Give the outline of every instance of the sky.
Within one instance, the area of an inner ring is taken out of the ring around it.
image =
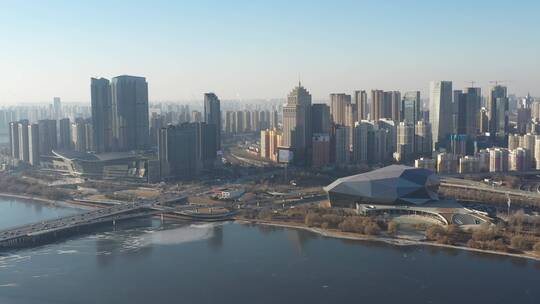
[[[449,1],[383,1],[305,1],[301,0],[243,1],[164,1],[154,0],[106,1],[0,0],[0,104],[51,102],[53,96],[60,96],[64,102],[88,102],[90,98],[90,77],[112,77],[125,74],[147,77],[150,101],[184,101],[201,99],[204,92],[214,91],[221,99],[284,98],[300,79],[315,99],[325,99],[332,92],[350,93],[357,89],[419,90],[426,94],[429,80],[453,80],[455,90],[470,85],[467,81],[476,81],[477,86],[487,88],[493,80],[505,81],[510,93],[540,95],[540,1],[457,0]]]

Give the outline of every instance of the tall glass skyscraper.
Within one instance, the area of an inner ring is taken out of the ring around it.
[[[449,135],[452,133],[452,115],[453,111],[452,96],[452,81],[431,81],[430,86],[429,113],[429,120],[431,124],[433,147],[436,148],[447,143]]]

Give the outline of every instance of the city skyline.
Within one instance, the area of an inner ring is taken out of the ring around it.
[[[457,90],[469,86],[472,79],[486,93],[494,80],[503,80],[511,94],[540,96],[538,69],[535,51],[540,43],[534,32],[540,25],[534,13],[538,11],[539,3],[525,1],[515,4],[494,1],[457,2],[446,4],[419,1],[405,5],[395,1],[353,3],[345,0],[337,4],[309,6],[306,2],[264,4],[238,1],[227,5],[219,3],[154,3],[127,7],[121,2],[110,3],[107,13],[96,9],[100,3],[74,3],[55,1],[46,3],[35,2],[0,5],[0,38],[9,42],[0,52],[1,80],[0,104],[36,103],[49,102],[53,96],[60,96],[65,102],[90,102],[88,78],[102,76],[107,78],[124,74],[145,76],[151,85],[149,101],[198,101],[204,92],[214,91],[223,100],[236,100],[283,98],[292,84],[300,80],[309,88],[314,100],[327,99],[330,93],[351,93],[355,90],[380,90],[419,91],[427,97],[429,80],[451,80]],[[331,15],[338,16],[330,22],[319,22]],[[494,22],[478,22],[481,20],[498,20]],[[495,48],[492,41],[500,41]],[[448,26],[449,19],[456,20]]]

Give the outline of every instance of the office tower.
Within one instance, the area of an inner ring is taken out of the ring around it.
[[[480,132],[479,121],[478,114],[481,108],[481,88],[471,87],[465,88],[466,96],[466,104],[463,108],[466,113],[464,116],[464,121],[466,126],[464,135],[465,134],[469,136],[469,138],[475,138]]]
[[[356,104],[358,117],[357,117],[356,121],[359,121],[364,120],[368,118],[367,101],[367,95],[366,91],[362,90],[360,91],[355,91],[354,94],[354,104]]]
[[[87,152],[87,136],[86,125],[83,119],[77,119],[76,121],[71,124],[71,146],[75,151],[82,152]]]
[[[221,118],[220,101],[217,96],[213,93],[204,93],[204,120],[208,125],[212,125],[216,130],[215,135],[216,133],[216,144],[217,150],[221,150],[221,131],[222,127]]]
[[[323,167],[329,165],[330,161],[330,137],[328,133],[314,133],[312,139],[312,150],[313,148],[311,165],[314,167]]]
[[[385,114],[385,109],[387,108],[384,104],[385,95],[383,90],[372,90],[371,93],[371,113],[370,118],[375,121],[381,118],[386,117]]]
[[[108,152],[112,150],[113,146],[112,104],[111,99],[111,88],[109,80],[102,78],[99,79],[91,78],[91,104],[93,133],[93,138],[95,146],[95,151],[99,153],[104,152]]]
[[[160,129],[165,126],[164,120],[163,116],[154,112],[151,114],[150,123],[150,142],[152,146],[157,146]]]
[[[39,144],[40,140],[39,135],[39,128],[38,124],[29,124],[28,127],[28,149],[29,157],[28,161],[30,165],[35,166],[39,166],[40,162],[40,148]]]
[[[454,107],[453,111],[454,115],[454,133],[467,135],[470,138],[475,138],[480,130],[478,124],[479,121],[478,114],[480,110],[480,105],[481,93],[480,88],[474,88],[470,87],[463,91],[458,90],[454,91],[454,101],[453,103]]]
[[[429,117],[429,121],[431,124],[433,146],[435,149],[446,144],[448,137],[448,135],[452,133],[452,81],[432,81],[430,84]]]
[[[113,142],[116,150],[125,151],[148,148],[149,142],[148,85],[144,77],[122,75],[112,78],[111,82],[112,110]]]
[[[372,148],[368,146],[368,134],[372,125],[366,121],[361,121],[357,122],[353,130],[353,141],[352,158],[355,163],[360,164],[366,164],[368,161],[368,148]]]
[[[398,91],[389,91],[391,92],[386,92],[384,93],[388,96],[390,105],[391,111],[390,117],[386,117],[392,119],[393,121],[397,123],[401,120],[400,115],[401,117],[401,101],[402,103],[401,97],[401,93]]]
[[[294,150],[295,160],[300,163],[304,163],[308,159],[306,156],[311,145],[312,132],[311,131],[311,96],[307,90],[299,84],[299,85],[293,89],[288,96],[286,105],[283,108],[283,146]]]
[[[431,154],[433,148],[431,136],[432,136],[431,125],[429,122],[422,121],[418,121],[415,127],[415,152],[420,155],[424,155],[426,156]]]
[[[22,120],[18,122],[18,133],[19,137],[18,141],[19,145],[19,157],[18,159],[24,162],[29,162],[29,136],[28,132],[29,128],[28,127],[29,123],[28,120]]]
[[[59,144],[58,146],[62,149],[63,149],[67,150],[72,148],[71,131],[71,126],[70,119],[68,118],[64,118],[59,121]]]
[[[196,124],[199,128],[198,133],[198,140],[200,155],[199,159],[200,159],[203,169],[209,170],[213,169],[214,165],[216,161],[217,153],[217,140],[216,140],[218,129],[212,124],[208,124],[204,122],[201,122]]]
[[[489,93],[487,104],[488,108],[489,126],[490,137],[493,139],[504,140],[508,132],[508,121],[509,101],[507,95],[507,88],[503,86],[497,85],[492,87]]]
[[[421,119],[419,118],[420,114],[420,91],[412,91],[410,92],[406,92],[403,97],[402,101],[401,112],[401,120],[409,123],[415,126],[417,122]]]
[[[488,112],[486,108],[482,108],[480,109],[479,120],[479,129],[481,134],[485,134],[485,133],[489,132],[489,123]]]
[[[531,121],[531,108],[518,108],[517,111],[516,130],[519,134],[523,134],[527,132],[527,126]]]
[[[197,123],[184,123],[180,125],[170,125],[160,130],[160,134],[158,142],[158,154],[160,177],[162,179],[187,178],[191,178],[199,174],[201,168],[200,157],[199,132],[200,129]]]
[[[410,160],[414,153],[414,148],[415,126],[409,123],[404,121],[405,122],[400,122],[397,128],[397,142],[395,158],[397,162],[402,162]]]
[[[19,159],[20,154],[19,149],[19,137],[18,122],[10,122],[9,125],[10,146],[10,149],[11,157],[15,159]]]
[[[331,93],[330,96],[330,113],[332,120],[333,124],[341,125],[345,126],[347,118],[346,117],[346,108],[351,105],[351,96],[343,93]]]
[[[313,133],[322,133],[329,134],[331,129],[331,125],[330,110],[329,106],[326,104],[313,104],[311,108],[312,124],[312,129]]]
[[[350,151],[349,153],[350,148],[349,139],[349,128],[343,126],[337,125],[334,130],[335,144],[334,150],[335,160],[336,165],[345,165],[349,163],[350,155],[349,157]]]
[[[58,120],[62,118],[62,114],[61,99],[60,97],[54,97],[53,100],[53,118],[56,120]]]
[[[40,155],[51,155],[53,150],[57,149],[57,120],[52,120],[47,119],[38,121],[39,137],[39,145]]]

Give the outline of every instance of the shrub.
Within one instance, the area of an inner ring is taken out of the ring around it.
[[[395,222],[394,221],[390,221],[388,224],[387,231],[389,235],[393,235],[393,236],[397,234],[399,227],[399,225]]]
[[[529,250],[531,249],[533,244],[532,243],[527,237],[520,235],[516,235],[511,238],[511,246],[515,248],[515,249],[524,250]]]

